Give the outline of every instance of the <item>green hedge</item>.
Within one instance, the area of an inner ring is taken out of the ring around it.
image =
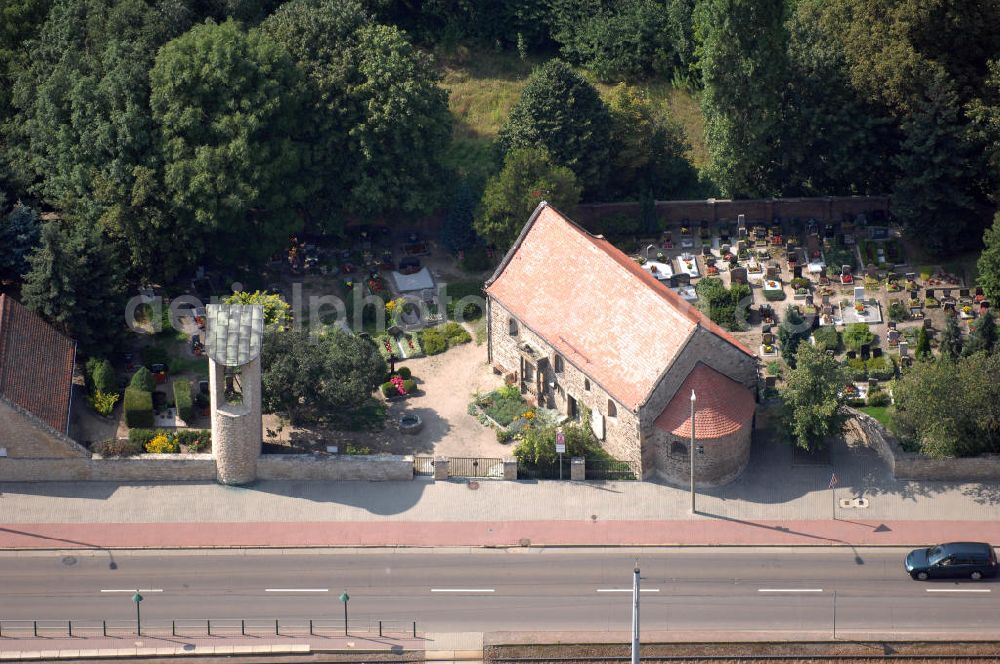
[[[174,401],[179,416],[185,422],[190,424],[194,418],[194,411],[192,401],[190,380],[173,380],[173,387]]]
[[[414,379],[405,379],[403,382],[403,387],[407,394],[411,394],[417,392],[417,385]]]
[[[136,428],[129,431],[129,443],[141,453],[147,443],[159,434],[164,434],[179,444],[187,445],[193,451],[200,451],[208,448],[211,443],[211,431],[200,429],[179,429],[175,430],[142,428]]]
[[[149,369],[144,366],[138,369],[133,375],[128,387],[142,391],[151,392],[155,389],[155,380]]]
[[[130,428],[135,427],[144,427],[148,428],[154,426],[152,394],[151,391],[142,390],[134,387],[130,387],[125,390],[124,405],[124,410],[126,423]]]
[[[812,335],[815,342],[815,346],[822,351],[831,350],[838,351],[840,347],[840,333],[832,326],[822,326],[813,331]]]
[[[102,392],[106,394],[113,394],[119,392],[114,369],[111,363],[106,359],[94,357],[89,359],[86,364],[86,375],[88,382],[88,386],[91,393]]]

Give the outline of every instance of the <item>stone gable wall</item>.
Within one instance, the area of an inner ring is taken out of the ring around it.
[[[512,337],[509,333],[509,321],[512,314],[492,297],[490,303],[490,351],[493,364],[502,368],[504,374],[516,372],[521,379],[521,358],[516,345],[526,341],[546,355],[548,361],[543,373],[546,389],[543,398],[545,407],[553,407],[563,414],[567,412],[567,396],[572,395],[578,403],[603,416],[605,433],[603,445],[608,452],[617,459],[630,462],[635,473],[640,476],[644,473],[643,456],[640,452],[638,416],[616,400],[617,418],[608,418],[610,395],[599,385],[591,379],[589,391],[585,386],[588,376],[564,358],[564,370],[558,374],[554,370],[556,351],[544,340],[518,320],[518,336]],[[551,381],[558,385],[554,390],[547,387]],[[526,393],[526,399],[534,396]]]
[[[8,458],[83,458],[89,456],[89,452],[83,447],[66,436],[58,432],[28,412],[5,399],[0,398],[0,447],[6,448]]]
[[[413,455],[379,455],[357,456],[346,455],[322,456],[295,454],[287,455],[263,455],[257,460],[258,479],[266,480],[391,481],[413,480]]]

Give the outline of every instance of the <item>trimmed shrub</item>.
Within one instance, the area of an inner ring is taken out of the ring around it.
[[[107,395],[118,392],[118,387],[115,372],[112,364],[106,359],[94,357],[89,359],[86,364],[86,374],[88,382],[88,388],[93,395],[99,392]]]
[[[386,398],[388,398],[398,394],[398,392],[395,387],[392,383],[387,381],[381,384],[379,389]]]
[[[446,323],[443,327],[443,335],[447,338],[449,346],[457,345],[470,342],[472,337],[467,330],[459,323],[453,321]]]
[[[412,375],[411,371],[408,367],[402,366],[397,368],[396,372],[399,376],[405,380],[411,379]]]
[[[120,439],[111,439],[94,443],[90,448],[92,452],[106,458],[131,456],[141,454],[143,450],[143,445],[134,442],[130,440]]]
[[[874,339],[874,335],[866,323],[852,323],[847,326],[843,334],[843,340],[846,347],[852,350],[860,350],[863,345],[871,343]]]
[[[155,388],[155,380],[149,369],[144,366],[138,369],[133,375],[129,384],[129,388],[136,389],[147,392],[152,392]]]
[[[822,326],[813,331],[813,337],[815,342],[815,346],[822,351],[831,350],[838,351],[840,346],[840,335],[833,326]]]
[[[173,386],[174,402],[181,419],[188,423],[194,420],[194,412],[191,393],[191,386],[189,381],[185,380],[173,380]]]
[[[421,341],[424,351],[428,355],[434,355],[442,353],[448,349],[448,340],[440,327],[426,328],[421,333]]]
[[[91,396],[87,398],[94,411],[100,415],[107,417],[112,413],[119,398],[117,391],[108,393],[98,390]]]
[[[157,435],[160,431],[151,429],[141,428],[135,428],[129,430],[128,436],[130,441],[140,447],[144,447],[151,439]]]
[[[418,388],[415,380],[411,379],[405,379],[403,382],[403,387],[407,394],[411,394],[416,392]]]
[[[159,433],[145,445],[145,452],[152,454],[170,454],[179,452],[179,444],[165,433]]]
[[[152,392],[132,387],[125,389],[124,405],[125,419],[127,426],[131,427],[152,427],[154,423],[153,411]]]

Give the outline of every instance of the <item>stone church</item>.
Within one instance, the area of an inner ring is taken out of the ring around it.
[[[745,468],[749,455],[757,388],[757,357],[748,349],[600,235],[592,235],[543,201],[531,216],[516,241],[486,285],[488,316],[488,354],[493,367],[519,386],[528,400],[576,419],[589,410],[592,429],[612,456],[629,462],[642,479],[658,476],[674,482],[688,482],[691,394],[695,392],[695,433],[699,450],[694,463],[698,482],[717,484],[731,480]]]

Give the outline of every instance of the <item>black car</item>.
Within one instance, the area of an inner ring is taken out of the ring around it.
[[[990,544],[973,542],[952,542],[927,548],[915,549],[906,556],[905,569],[913,579],[924,580],[931,578],[964,578],[979,579],[985,577],[995,577],[998,571],[997,559],[994,549]]]

